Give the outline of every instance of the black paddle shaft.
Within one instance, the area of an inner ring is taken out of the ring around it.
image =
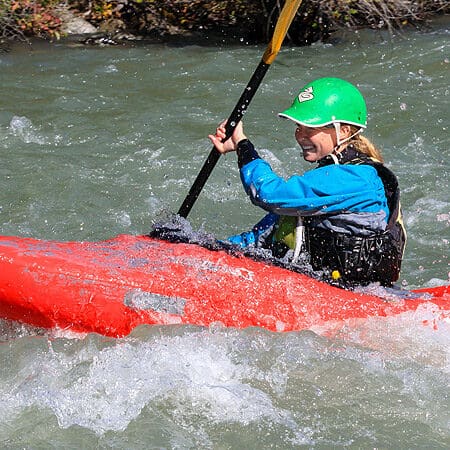
[[[225,131],[226,135],[223,142],[231,137],[237,125],[242,118],[246,111],[248,106],[262,81],[270,65],[261,60],[230,116],[228,118]],[[190,190],[178,212],[181,217],[186,218],[193,206],[210,175],[220,157],[221,153],[214,147],[213,147]]]

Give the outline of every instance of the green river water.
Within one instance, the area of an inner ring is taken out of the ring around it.
[[[265,448],[404,448],[445,449],[450,447],[450,323],[434,330],[421,324],[432,316],[426,306],[418,312],[389,319],[373,319],[353,327],[344,326],[331,337],[309,332],[278,334],[255,329],[242,330],[187,327],[142,327],[125,339],[109,339],[95,335],[71,336],[62,332],[48,332],[6,322],[0,324],[0,449],[84,448],[161,449],[209,448],[216,449]],[[61,240],[103,240],[122,233],[141,234],[149,231],[154,222],[179,208],[211,148],[206,136],[229,114],[263,54],[264,47],[244,45],[233,47],[149,44],[103,48],[39,43],[15,46],[10,53],[0,53],[0,234]],[[369,32],[350,34],[332,44],[317,44],[307,48],[283,48],[257,93],[245,118],[246,132],[279,174],[286,176],[309,169],[295,143],[292,126],[276,117],[305,83],[321,76],[340,76],[358,85],[367,99],[369,114],[368,136],[382,149],[387,163],[399,177],[408,242],[400,282],[408,288],[449,284],[450,203],[449,98],[450,41],[448,20],[442,20],[423,32],[411,31],[395,37]],[[264,213],[251,205],[241,187],[234,154],[222,157],[189,216],[192,225],[222,237],[250,228]]]

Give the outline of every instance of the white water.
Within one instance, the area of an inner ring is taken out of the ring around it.
[[[141,327],[128,338],[116,340],[90,335],[83,339],[58,337],[17,337],[4,343],[0,357],[10,367],[2,369],[1,409],[1,438],[13,443],[33,446],[41,442],[52,442],[58,447],[74,442],[118,448],[217,448],[241,448],[245,445],[279,446],[285,448],[316,445],[397,448],[429,448],[426,443],[434,442],[433,448],[445,448],[450,441],[450,400],[448,393],[450,374],[450,325],[443,323],[438,330],[420,324],[428,312],[422,311],[419,321],[411,312],[395,319],[374,319],[358,327],[343,327],[334,338],[325,338],[311,332],[276,334],[260,330],[198,329],[191,327]]]

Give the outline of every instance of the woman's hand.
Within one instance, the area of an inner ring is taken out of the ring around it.
[[[222,141],[225,137],[225,128],[227,121],[224,121],[217,127],[215,135],[210,135],[208,136],[211,141],[217,150],[222,154],[228,153],[229,152],[236,151],[238,143],[242,140],[247,139],[247,138],[243,132],[243,127],[242,120],[238,123],[231,137],[227,141],[223,142]]]

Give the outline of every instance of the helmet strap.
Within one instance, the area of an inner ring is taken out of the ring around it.
[[[354,133],[348,137],[342,140],[340,138],[341,127],[341,123],[339,122],[333,122],[336,134],[336,146],[333,148],[332,153],[336,155],[337,151],[342,144],[349,141],[351,139],[362,131],[362,128],[360,128]]]
[[[340,140],[340,136],[341,126],[340,122],[334,122],[333,124],[335,129],[336,135],[337,145],[336,143],[336,148],[338,148],[342,143]]]

